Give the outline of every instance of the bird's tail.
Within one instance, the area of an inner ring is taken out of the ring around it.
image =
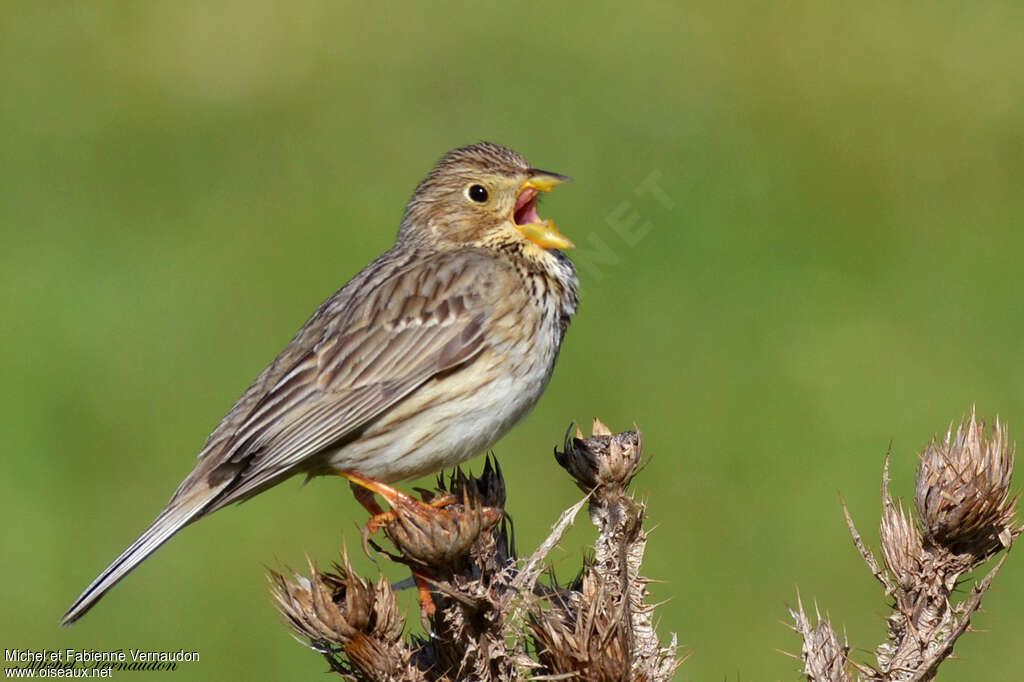
[[[131,571],[186,525],[201,516],[208,505],[230,482],[226,480],[222,485],[200,491],[183,499],[175,499],[132,544],[95,579],[74,602],[62,618],[61,624],[65,626],[71,625],[87,612],[112,588]]]

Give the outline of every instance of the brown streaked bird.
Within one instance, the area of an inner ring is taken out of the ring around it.
[[[152,524],[75,600],[61,621],[67,626],[78,619],[121,579],[183,527],[231,503],[243,501],[295,475],[345,474],[380,491],[388,483],[437,471],[485,451],[533,408],[549,381],[566,330],[577,307],[577,278],[573,263],[559,250],[574,246],[552,223],[537,216],[536,197],[570,178],[532,167],[521,155],[505,147],[484,142],[447,153],[418,186],[406,208],[395,244],[323,303],[278,356],[256,379],[206,440],[196,465]]]

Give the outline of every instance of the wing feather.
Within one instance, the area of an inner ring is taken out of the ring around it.
[[[253,395],[254,385],[225,418],[208,443],[195,474],[225,470],[236,479],[205,512],[245,498],[302,469],[304,461],[356,431],[437,374],[469,361],[484,348],[488,270],[495,264],[471,259],[466,265],[469,271],[456,272],[442,254],[412,267],[400,270],[385,282],[375,281],[369,295],[361,296],[358,278],[328,301],[258,380],[268,387],[259,395]],[[188,477],[175,497],[191,486]],[[315,325],[320,333],[311,336],[307,329]],[[227,423],[238,425],[225,434]]]

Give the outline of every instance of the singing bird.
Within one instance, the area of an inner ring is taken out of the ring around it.
[[[578,278],[571,260],[560,250],[574,247],[552,222],[538,217],[537,196],[570,178],[532,167],[524,157],[506,147],[484,142],[453,150],[444,156],[417,187],[405,210],[395,244],[324,302],[288,344],[237,401],[204,443],[198,462],[151,525],[87,587],[62,618],[66,626],[83,616],[104,594],[183,527],[227,505],[246,500],[292,476],[337,474],[384,484],[431,473],[463,461],[487,449],[532,409],[549,382],[566,330],[576,310]]]

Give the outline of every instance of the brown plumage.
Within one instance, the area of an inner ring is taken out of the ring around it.
[[[479,143],[447,153],[416,189],[403,217],[396,244],[324,302],[274,361],[257,378],[206,440],[197,464],[150,527],[87,588],[63,617],[63,624],[73,623],[113,586],[182,527],[233,502],[243,501],[295,474],[317,475],[352,472],[388,483],[439,470],[481,453],[530,411],[548,383],[565,331],[577,306],[577,279],[572,262],[557,249],[573,247],[550,221],[542,221],[536,213],[536,196],[569,178],[534,168],[518,153],[493,143]]]

